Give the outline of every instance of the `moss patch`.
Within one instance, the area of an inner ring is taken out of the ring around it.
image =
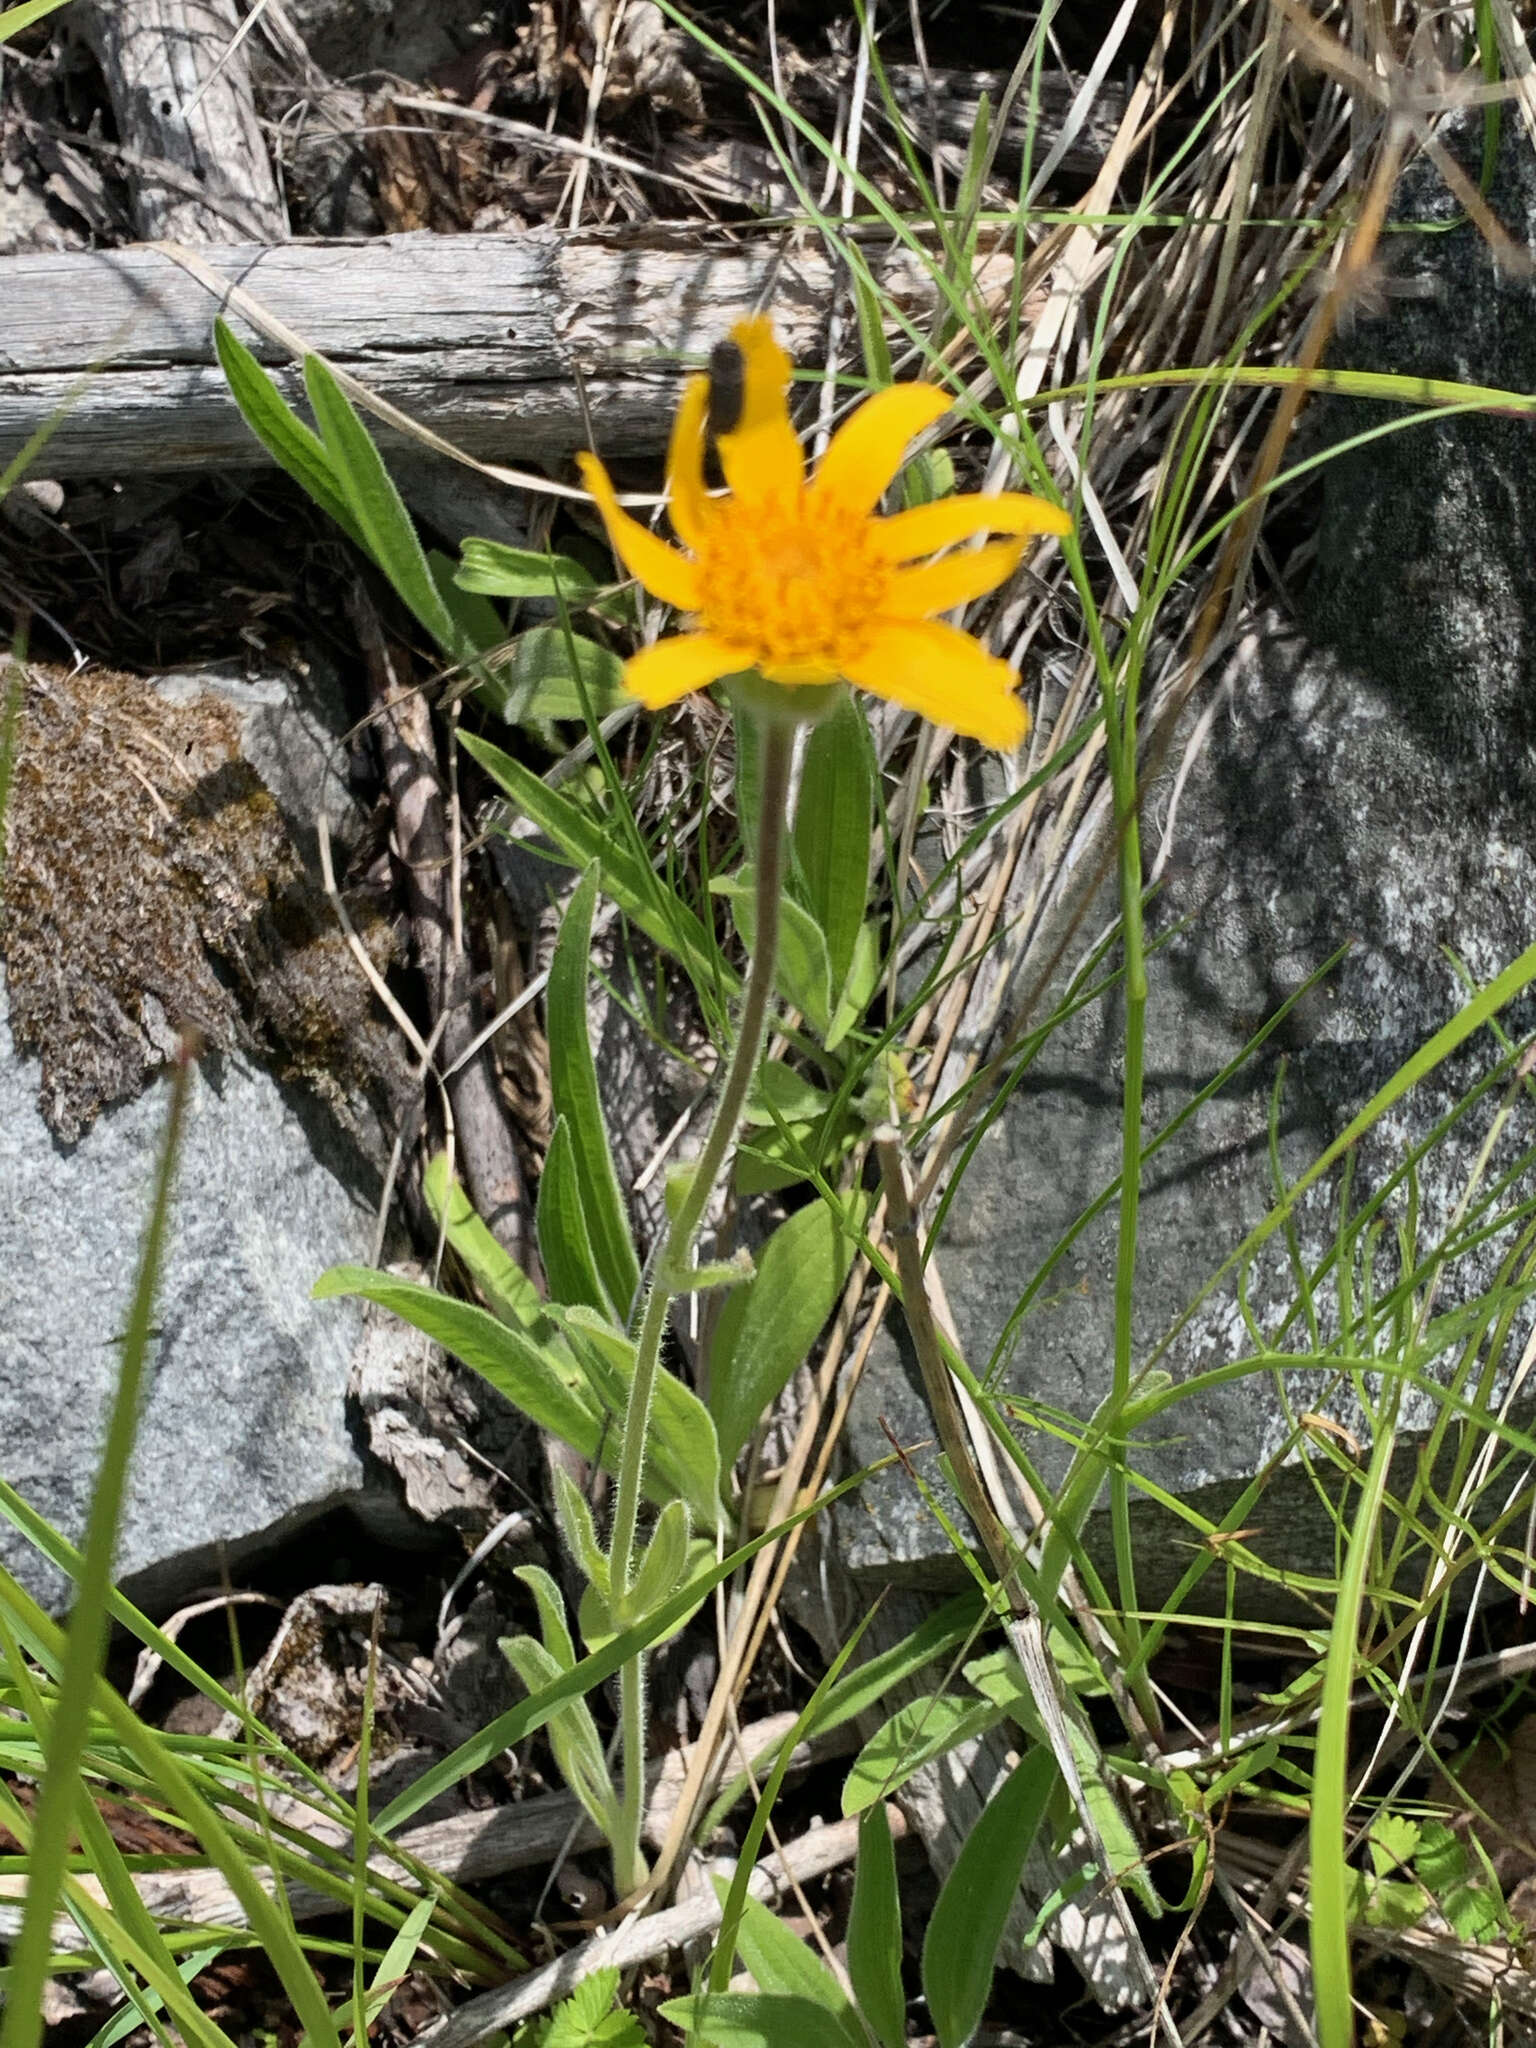
[[[285,1074],[315,1086],[338,1108],[356,1091],[386,1085],[400,1065],[393,1041],[321,891],[306,874],[278,805],[241,754],[241,713],[217,695],[172,704],[145,679],[102,669],[75,675],[38,667],[29,672],[7,825],[8,847],[0,944],[5,958],[12,1032],[19,1047],[41,1057],[40,1111],[61,1141],[75,1143],[105,1106],[136,1094],[172,1053],[180,1026],[194,1026],[215,1048],[263,1053]],[[390,957],[389,927],[359,906],[355,917],[378,964]]]

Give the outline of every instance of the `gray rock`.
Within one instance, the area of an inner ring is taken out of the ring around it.
[[[220,1545],[232,1562],[331,1507],[361,1498],[365,1471],[350,1430],[344,1396],[364,1321],[358,1303],[310,1301],[312,1282],[329,1263],[369,1257],[373,1210],[315,1148],[313,1132],[272,1076],[234,1056],[208,1059],[195,1081],[156,1316],[157,1329],[117,1558],[119,1574],[133,1595],[155,1601],[201,1577],[216,1576]],[[0,1215],[0,1426],[4,1475],[53,1526],[77,1540],[84,1526],[166,1120],[164,1082],[100,1116],[76,1146],[59,1145],[38,1110],[39,1064],[16,1054],[6,1018],[0,1014],[0,1171],[8,1195]],[[53,1606],[65,1604],[66,1582],[9,1529],[0,1538],[0,1557]]]
[[[1179,801],[1170,860],[1154,907],[1144,1132],[1150,1141],[1343,943],[1348,959],[1292,1011],[1275,1040],[1145,1168],[1134,1327],[1138,1367],[1275,1198],[1268,1123],[1275,1103],[1280,1171],[1292,1180],[1467,997],[1448,950],[1475,981],[1493,977],[1529,944],[1536,887],[1536,707],[1526,665],[1536,623],[1536,486],[1527,423],[1481,418],[1408,428],[1329,464],[1319,554],[1302,631],[1265,617],[1237,662]],[[1084,1424],[1111,1389],[1116,1231],[1112,1205],[1049,1271],[1048,1254],[1118,1171],[1123,1035],[1118,999],[1107,996],[1055,1033],[980,1146],[944,1234],[940,1268],[970,1361],[1019,1404],[1027,1447],[1049,1485],[1062,1478],[1069,1450],[1038,1418]],[[1408,261],[1426,293],[1353,330],[1354,361],[1526,390],[1536,386],[1532,286],[1498,277],[1473,229],[1407,239]],[[1364,1435],[1359,1409],[1327,1373],[1287,1376],[1288,1417],[1271,1376],[1243,1377],[1165,1415],[1133,1452],[1134,1467],[1214,1519],[1292,1441],[1293,1416],[1319,1406]],[[1395,1230],[1412,1228],[1421,1259],[1454,1227],[1462,1200],[1515,1172],[1494,1207],[1506,1211],[1532,1193],[1519,1110],[1477,1177],[1502,1091],[1496,1086],[1445,1134],[1386,1203],[1384,1236],[1352,1261],[1356,1300],[1366,1280],[1382,1295],[1403,1272]],[[892,1472],[869,1484],[842,1524],[854,1571],[948,1584],[959,1567],[907,1478]],[[1391,1111],[1357,1149],[1349,1198],[1355,1213],[1499,1059],[1487,1033]],[[1252,1548],[1277,1573],[1333,1570],[1335,1530],[1312,1478],[1292,1459],[1244,1516]],[[881,1418],[907,1443],[932,1433],[905,1341],[882,1339],[850,1416],[850,1457],[863,1464],[888,1450]],[[1254,1354],[1237,1295],[1227,1285],[1200,1307],[1159,1362],[1180,1378]],[[1306,1318],[1285,1243],[1276,1238],[1247,1276],[1248,1310],[1269,1341],[1306,1350]],[[1468,1228],[1435,1283],[1436,1311],[1482,1296],[1513,1242],[1509,1225],[1482,1239]],[[1164,1595],[1198,1553],[1194,1533],[1141,1506],[1138,1557],[1144,1599]],[[1310,1190],[1295,1216],[1296,1257],[1314,1271],[1337,1240],[1342,1189],[1338,1179]],[[1494,202],[1507,226],[1536,244],[1536,169],[1512,146]],[[1438,1412],[1432,1395],[1413,1392],[1404,1406],[1405,1467]],[[1320,431],[1341,440],[1385,416],[1331,401]],[[1401,208],[1413,217],[1448,211],[1422,171],[1406,182]],[[1170,803],[1166,779],[1146,800],[1143,841],[1155,850]],[[1338,1291],[1326,1274],[1314,1304],[1324,1340],[1339,1328]],[[1522,1306],[1499,1356],[1505,1382],[1532,1321]],[[1240,1607],[1272,1605],[1276,1585],[1238,1580]],[[1116,914],[1107,896],[1090,911],[1084,934],[1103,932]],[[1515,1040],[1535,1022],[1527,1001],[1502,1020]],[[1102,1511],[1087,1529],[1090,1552],[1109,1553]],[[1462,1361],[1454,1346],[1436,1364],[1442,1380]],[[1323,1462],[1326,1492],[1338,1499],[1340,1478]]]
[[[117,1568],[132,1594],[157,1604],[267,1544],[342,1501],[368,1511],[374,1500],[348,1408],[349,1379],[366,1327],[358,1303],[311,1301],[312,1283],[328,1265],[372,1258],[381,1156],[388,1151],[389,1027],[371,1015],[367,987],[313,889],[314,813],[324,803],[345,842],[360,822],[340,767],[341,706],[292,679],[173,675],[153,682],[100,670],[77,676],[31,669],[8,830],[0,1055],[0,1473],[70,1539],[83,1531],[167,1115],[162,1069],[183,1019],[201,1023],[209,1046],[195,1080]],[[0,1556],[53,1605],[67,1600],[67,1582],[12,1532],[3,1533]],[[371,1080],[350,1062],[379,1054]]]

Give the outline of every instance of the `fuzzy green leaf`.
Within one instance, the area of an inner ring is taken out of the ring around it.
[[[658,1518],[630,1588],[620,1606],[620,1618],[626,1623],[636,1622],[661,1605],[680,1587],[687,1564],[689,1544],[689,1521],[686,1506],[679,1498],[668,1502]]]
[[[581,1197],[577,1159],[567,1119],[557,1116],[547,1151],[536,1200],[536,1223],[539,1245],[552,1296],[562,1305],[584,1304],[602,1313],[609,1305],[591,1239]]]
[[[790,897],[781,900],[778,950],[775,965],[775,983],[782,998],[805,1016],[816,1030],[825,1033],[831,1020],[831,980],[826,941],[815,919]],[[711,892],[728,897],[736,930],[749,954],[754,950],[756,933],[755,885],[750,868],[743,868],[736,875],[711,879]]]
[[[902,1983],[902,1929],[894,1850],[885,1802],[876,1799],[860,1818],[858,1857],[846,1941],[849,1976],[859,2008],[883,2048],[902,2048],[905,2041],[905,1998]]]
[[[308,356],[304,365],[305,384],[331,471],[370,553],[402,600],[443,651],[456,660],[472,658],[479,652],[462,632],[440,595],[410,517],[373,441],[329,366],[318,356]]]
[[[721,1468],[715,1426],[708,1410],[695,1393],[664,1367],[656,1374],[651,1413],[651,1436],[646,1463],[647,1497],[663,1503],[674,1495],[685,1501],[698,1528],[714,1530],[721,1511],[719,1489]],[[635,1365],[635,1343],[596,1312],[579,1307],[559,1313],[560,1325],[579,1350],[591,1385],[616,1425],[623,1418]],[[609,1433],[617,1444],[616,1428]]]
[[[477,700],[506,722],[542,726],[552,720],[583,720],[588,711],[600,720],[625,700],[620,657],[594,641],[551,624],[522,629],[489,665],[489,673],[476,689]]]
[[[807,739],[792,840],[807,906],[824,936],[833,991],[842,990],[867,906],[873,784],[870,734],[863,713],[846,695],[833,713],[812,729]]]
[[[796,1212],[774,1232],[757,1257],[757,1273],[751,1283],[731,1296],[720,1316],[710,1354],[709,1403],[718,1434],[722,1469],[728,1471],[751,1434],[798,1366],[805,1360],[831,1312],[848,1273],[854,1243],[830,1207],[819,1200]]]
[[[990,1993],[997,1952],[1026,1858],[1059,1777],[1051,1751],[1038,1746],[1025,1755],[979,1816],[940,1892],[924,1940],[921,1971],[923,1988],[941,2048],[964,2048],[980,2022]]]
[[[583,1698],[564,1704],[550,1715],[545,1728],[562,1777],[597,1827],[610,1842],[617,1838],[620,1822],[619,1801],[612,1783],[595,1721]],[[545,1645],[528,1636],[501,1639],[501,1648],[531,1697],[570,1675]]]
[[[474,1209],[461,1185],[450,1179],[447,1156],[440,1152],[429,1162],[424,1177],[424,1192],[434,1220],[445,1230],[448,1243],[462,1261],[493,1313],[504,1322],[533,1333],[547,1321],[542,1301],[531,1280],[502,1247]]]
[[[917,1769],[967,1740],[997,1725],[1004,1717],[996,1707],[948,1694],[933,1694],[905,1704],[894,1713],[863,1746],[850,1769],[843,1788],[842,1811],[846,1817],[863,1811],[901,1787]]]
[[[543,1345],[476,1306],[454,1300],[429,1287],[367,1267],[337,1266],[323,1274],[312,1291],[317,1300],[354,1294],[383,1306],[426,1334],[490,1382],[534,1422],[567,1443],[589,1461],[596,1458],[603,1430],[601,1414],[576,1364],[563,1346]]]
[[[497,597],[562,599],[572,608],[583,606],[595,596],[599,587],[592,575],[579,563],[568,556],[513,547],[489,539],[471,536],[463,539],[455,580],[462,590]]]
[[[795,1996],[727,1992],[672,2000],[660,2006],[661,2015],[685,2033],[689,2042],[714,2044],[714,2048],[848,2048],[848,2036],[831,2014],[815,2002]]]
[[[662,889],[653,875],[605,828],[566,796],[547,787],[531,770],[488,742],[473,735],[460,734],[460,744],[528,818],[548,837],[564,860],[583,871],[595,861],[599,866],[604,890],[643,932],[680,961],[699,988],[730,997],[739,991],[739,980],[723,965],[696,915],[671,892]]]
[[[554,1466],[554,1500],[557,1518],[567,1547],[588,1582],[595,1585],[606,1595],[609,1583],[608,1560],[598,1539],[595,1520],[590,1504],[564,1466]]]
[[[461,589],[454,581],[454,564],[438,549],[429,549],[426,554],[427,563],[440,599],[453,620],[464,645],[484,655],[502,646],[507,638],[505,625],[500,615],[488,600]]]
[[[221,317],[214,322],[215,349],[233,397],[247,425],[277,465],[290,475],[366,555],[372,551],[360,525],[354,516],[322,441],[286,404],[256,358]]]

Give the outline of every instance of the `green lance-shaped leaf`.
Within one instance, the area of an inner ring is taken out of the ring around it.
[[[662,889],[649,869],[617,841],[613,833],[566,796],[550,788],[527,767],[477,735],[461,734],[459,743],[527,817],[544,833],[567,863],[582,870],[597,862],[604,890],[648,937],[679,960],[698,987],[729,999],[739,992],[739,980],[724,966],[696,914],[672,892]]]
[[[728,1472],[753,1430],[812,1347],[826,1321],[847,1276],[853,1243],[826,1202],[817,1201],[798,1211],[777,1228],[759,1254],[754,1280],[728,1297],[711,1347],[709,1401],[718,1434],[722,1469]]]
[[[867,2048],[867,2042],[854,2007],[835,1976],[813,1949],[760,1901],[748,1896],[744,1903],[735,1943],[741,1961],[764,1994],[801,2000],[824,2011],[840,2029],[847,2048]],[[724,1905],[728,1890],[725,1880],[716,1876],[713,1884]]]
[[[835,1010],[825,1038],[825,1050],[834,1051],[864,1014],[879,984],[880,974],[880,952],[877,932],[873,921],[865,921],[855,933],[849,968],[838,990]]]
[[[647,1497],[662,1502],[675,1495],[686,1503],[697,1528],[713,1531],[720,1517],[720,1475],[722,1471],[714,1422],[703,1401],[664,1367],[657,1372],[652,1402],[646,1472]],[[616,1426],[625,1413],[635,1361],[634,1341],[596,1312],[579,1307],[557,1312],[560,1325],[580,1353],[591,1386],[616,1427],[609,1431],[617,1445]]]
[[[610,1472],[617,1471],[618,1443],[614,1421],[623,1415],[634,1346],[597,1315],[586,1329],[580,1358],[562,1332],[545,1339],[506,1325],[485,1310],[441,1294],[429,1287],[366,1267],[339,1265],[320,1277],[312,1293],[317,1300],[352,1295],[375,1301],[425,1333],[485,1378],[537,1424]],[[671,1373],[661,1372],[652,1410],[657,1440],[643,1479],[646,1498],[659,1505],[678,1495],[686,1501],[699,1528],[713,1530],[720,1516],[718,1455],[713,1424],[705,1405]],[[604,1331],[620,1364],[601,1367],[591,1328]],[[551,1307],[548,1314],[583,1339],[577,1317],[590,1311],[561,1312]]]
[[[867,905],[873,776],[870,739],[866,719],[848,696],[831,715],[812,728],[806,743],[793,835],[795,855],[807,906],[824,935],[834,996],[842,991]]]
[[[619,1824],[619,1801],[608,1772],[602,1742],[585,1698],[563,1704],[545,1724],[561,1775],[593,1821],[610,1841],[614,1840]],[[538,1607],[543,1643],[528,1635],[502,1639],[501,1648],[531,1695],[564,1678],[575,1668],[577,1658],[565,1615],[563,1598],[551,1576],[536,1566],[519,1567],[516,1575],[531,1589]]]
[[[518,548],[488,539],[473,536],[464,538],[455,579],[462,590],[494,597],[561,599],[571,608],[583,607],[595,597],[599,587],[591,573],[569,556]]]
[[[774,977],[780,996],[803,1014],[815,1029],[825,1034],[831,1019],[831,978],[826,941],[815,918],[791,898],[785,897],[780,904],[780,925]],[[755,947],[755,884],[751,868],[743,868],[734,876],[712,878],[710,891],[728,897],[734,923],[749,955]]]
[[[568,1443],[589,1461],[596,1458],[603,1433],[603,1414],[573,1356],[564,1345],[541,1343],[476,1306],[456,1300],[429,1287],[370,1268],[344,1265],[329,1269],[314,1285],[315,1300],[356,1295],[385,1307],[433,1339],[489,1381],[536,1424]]]
[[[430,548],[426,553],[426,560],[440,599],[452,618],[463,643],[484,655],[502,646],[507,638],[505,622],[490,600],[460,588],[454,578],[454,563],[439,550]]]
[[[576,1561],[588,1582],[606,1594],[609,1582],[608,1561],[598,1537],[594,1515],[588,1500],[562,1465],[556,1464],[553,1472],[556,1515],[568,1550]]]
[[[885,1801],[877,1800],[862,1814],[853,1898],[848,1922],[846,1947],[849,1976],[860,2011],[883,2048],[905,2048],[905,1999],[901,1977],[902,1931],[894,1849]]]
[[[713,2044],[713,2048],[848,2048],[848,2036],[833,2016],[816,2002],[791,1995],[725,1992],[670,2000],[659,2008],[662,2016],[684,2033],[689,2043]]]
[[[661,1511],[628,1593],[618,1605],[617,1620],[626,1625],[640,1621],[650,1612],[660,1607],[681,1585],[687,1565],[689,1546],[689,1516],[683,1500],[674,1499]]]
[[[1050,1750],[1040,1747],[1029,1750],[978,1818],[940,1892],[924,1940],[921,1970],[923,1988],[941,2048],[963,2048],[980,2022],[989,1996],[997,1952],[1026,1858],[1059,1775]]]
[[[478,1215],[463,1188],[450,1177],[447,1155],[439,1152],[430,1160],[424,1176],[424,1189],[431,1213],[495,1315],[503,1322],[537,1334],[541,1325],[548,1325],[543,1302],[529,1277],[502,1247]]]
[[[557,1117],[540,1177],[536,1206],[536,1224],[539,1247],[554,1302],[563,1305],[586,1305],[602,1313],[609,1310],[608,1296],[598,1265],[581,1196],[578,1164],[569,1125],[565,1117]]]
[[[624,1327],[640,1291],[641,1273],[605,1126],[588,1028],[587,994],[591,960],[591,934],[599,880],[598,867],[590,866],[572,896],[561,925],[549,976],[547,1009],[551,1088],[556,1115],[567,1125],[573,1155],[577,1189],[596,1268],[614,1319]]]
[[[915,1771],[964,1742],[987,1732],[1005,1717],[995,1705],[940,1692],[905,1703],[881,1725],[862,1747],[847,1775],[841,1797],[844,1816],[861,1813],[902,1787]]]
[[[33,23],[64,4],[66,0],[19,0],[19,4],[0,11],[0,44],[17,35]]]
[[[254,355],[221,317],[214,322],[215,349],[232,395],[248,427],[271,456],[348,535],[363,553],[371,552],[362,527],[355,518],[323,442],[286,404]]]
[[[466,639],[442,598],[410,518],[373,441],[328,365],[320,357],[308,356],[304,366],[305,382],[331,471],[369,551],[403,601],[443,650],[455,659],[471,659],[480,651]]]
[[[624,701],[621,660],[610,650],[590,639],[553,626],[539,625],[520,630],[502,652],[487,664],[490,672],[474,691],[478,702],[507,722],[541,727],[553,720],[582,720],[588,707],[599,720]]]

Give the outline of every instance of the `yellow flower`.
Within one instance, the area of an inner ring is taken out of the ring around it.
[[[934,616],[993,590],[1014,570],[1029,534],[1068,532],[1071,521],[1058,507],[1024,493],[951,497],[881,518],[875,511],[911,440],[950,408],[949,394],[920,382],[892,386],[869,397],[837,431],[810,481],[786,405],[791,366],[767,319],[756,317],[732,330],[744,367],[741,416],[716,438],[729,495],[712,498],[702,476],[710,379],[696,375],[686,385],[671,438],[667,482],[670,519],[688,554],[673,548],[622,510],[607,472],[595,455],[580,456],[581,472],[624,567],[661,600],[694,617],[695,629],[639,651],[626,666],[625,685],[649,708],[658,709],[725,676],[752,669],[778,686],[817,686],[843,679],[997,748],[1013,748],[1029,724],[1013,668]],[[920,559],[984,532],[1017,536],[937,560]]]

